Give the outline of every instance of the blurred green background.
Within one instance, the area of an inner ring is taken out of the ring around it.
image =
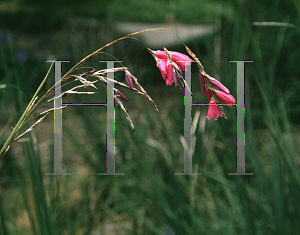
[[[53,172],[53,115],[49,115],[38,127],[19,142],[14,143],[0,163],[0,234],[229,234],[300,234],[300,174],[299,170],[300,112],[299,99],[300,53],[300,0],[247,1],[145,0],[78,1],[47,1],[21,0],[16,1],[0,1],[0,145],[2,146],[51,65],[44,60],[55,59],[72,61],[62,65],[63,74],[84,57],[108,43],[127,34],[114,27],[119,22],[151,24],[179,25],[183,26],[212,25],[215,31],[201,36],[188,38],[184,42],[200,59],[207,73],[220,79],[236,98],[236,64],[227,60],[254,60],[245,64],[245,114],[246,172],[253,172],[255,176],[227,176],[236,170],[236,109],[225,107],[228,119],[206,120],[208,107],[193,107],[192,118],[199,111],[200,115],[193,138],[194,149],[193,160],[194,172],[202,172],[198,177],[175,176],[175,172],[183,172],[183,146],[180,140],[184,134],[184,91],[173,86],[167,87],[152,57],[143,45],[135,40],[126,39],[110,46],[104,51],[122,60],[157,104],[159,113],[148,100],[127,90],[120,89],[130,101],[126,105],[137,129],[134,135],[122,112],[116,109],[116,172],[123,172],[125,176],[97,176],[105,171],[106,134],[106,110],[102,107],[69,107],[63,110],[63,171],[72,172],[72,176],[45,176],[45,172]],[[68,96],[62,101],[71,103],[105,102],[106,87],[99,83],[97,95]],[[193,64],[193,103],[204,103],[208,101],[201,94],[197,68]],[[108,55],[99,55],[88,60],[85,65],[101,69],[105,66],[97,63],[97,59],[108,59]],[[167,46],[168,50],[186,53],[182,44],[178,41]],[[255,26],[252,22],[282,22],[281,26]],[[52,72],[39,97],[53,85],[54,77]],[[123,73],[116,73],[116,80],[125,81]]]

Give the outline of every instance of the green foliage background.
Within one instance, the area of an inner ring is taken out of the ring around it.
[[[236,93],[236,66],[227,60],[254,60],[245,65],[245,97],[246,172],[253,172],[255,176],[227,176],[235,171],[236,159],[235,141],[236,137],[235,108],[225,108],[229,118],[206,121],[207,107],[193,108],[192,117],[200,110],[200,117],[194,137],[194,172],[202,172],[201,176],[196,177],[175,176],[175,172],[183,172],[183,148],[179,138],[184,135],[183,125],[184,117],[183,90],[166,86],[151,56],[143,46],[134,40],[125,40],[110,47],[105,51],[123,60],[157,104],[159,113],[148,100],[124,90],[129,101],[126,105],[136,127],[136,134],[132,132],[123,114],[116,109],[116,172],[124,172],[124,176],[98,176],[97,173],[105,172],[105,151],[106,113],[103,107],[71,107],[63,110],[63,159],[65,172],[72,172],[71,176],[44,176],[45,172],[53,172],[53,118],[49,117],[21,142],[14,143],[0,163],[0,234],[224,234],[300,234],[299,220],[300,216],[299,127],[300,109],[298,97],[300,68],[298,64],[300,52],[300,5],[299,1],[233,1],[156,1],[152,0],[102,1],[46,1],[0,1],[1,43],[0,56],[0,85],[7,84],[6,88],[0,88],[0,144],[2,145],[43,78],[50,65],[44,62],[53,56],[72,62],[63,64],[63,73],[88,54],[122,35],[111,27],[115,21],[154,23],[164,22],[171,13],[175,22],[190,24],[209,24],[219,22],[219,32],[185,42],[199,58],[209,74],[219,77],[235,97]],[[73,103],[105,102],[106,87],[100,84],[96,96],[69,96],[65,100]],[[206,102],[206,97],[200,96],[200,85],[198,79],[193,79],[193,102]],[[297,27],[273,26],[254,26],[253,22],[264,21],[289,23]],[[221,54],[220,65],[214,59],[215,42],[221,39]],[[89,60],[88,65],[101,68],[97,60],[108,58],[102,55]],[[179,43],[167,49],[186,53],[183,46]],[[50,78],[43,91],[47,90],[53,83]],[[123,74],[116,74],[117,79],[124,82]],[[197,78],[197,70],[193,66],[193,77]]]

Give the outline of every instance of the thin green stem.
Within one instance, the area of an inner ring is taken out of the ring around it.
[[[10,135],[3,146],[0,152],[0,161],[8,149],[10,145],[13,141],[15,136],[22,126],[23,124],[26,120],[28,116],[28,114],[27,113],[32,104],[36,97],[38,93],[41,89],[45,82],[48,76],[53,65],[53,63],[52,63],[45,77],[32,98],[27,107],[23,113],[21,117],[17,123],[15,127]]]

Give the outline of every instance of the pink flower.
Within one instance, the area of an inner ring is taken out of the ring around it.
[[[182,71],[185,71],[185,64],[190,65],[192,60],[187,56],[183,54],[178,52],[174,52],[170,51],[169,53],[173,61],[171,65],[171,63],[168,59],[168,57],[165,51],[154,51],[150,50],[155,56],[156,61],[157,63],[157,67],[160,69],[162,76],[166,81],[166,85],[172,85],[174,81],[177,88],[178,84],[178,79],[176,73],[176,71],[182,74]]]
[[[235,104],[235,98],[231,95],[219,90],[215,90],[215,93],[216,95],[223,103],[228,104]],[[230,107],[232,107],[231,105]]]
[[[208,113],[206,117],[209,120],[212,116],[216,121],[220,115],[222,118],[224,114],[225,119],[226,117],[224,111],[221,112],[220,108],[217,106],[216,101],[217,98],[221,101],[227,104],[231,107],[232,104],[235,104],[235,100],[233,96],[229,94],[229,90],[222,84],[217,80],[213,78],[208,75],[207,76],[203,75],[203,73],[201,77],[201,71],[199,77],[200,81],[202,90],[202,94],[203,92],[204,85],[205,85],[205,87],[205,91],[209,101],[209,106]],[[207,87],[206,84],[202,85],[202,83],[206,82],[203,76],[205,76],[211,84],[218,88],[217,89],[209,87]]]
[[[192,60],[188,56],[178,52],[170,52],[171,56],[171,59],[179,66],[182,71],[185,71],[185,64],[190,65]]]
[[[209,103],[209,107],[207,116],[205,117],[209,120],[212,116],[216,121],[220,115],[222,118],[223,116],[219,108],[216,103],[216,101],[211,90],[210,89],[206,87],[206,89],[205,91],[208,98]]]
[[[188,56],[178,52],[175,52],[169,51],[171,58],[180,68],[183,71],[185,71],[185,64],[186,62],[189,66],[192,60]],[[161,51],[160,50],[156,51],[152,51],[155,55],[158,58],[164,60],[168,60],[168,59],[167,55],[165,51]]]
[[[228,89],[220,82],[214,78],[205,73],[204,69],[199,60],[188,48],[188,53],[198,62],[199,72],[200,72],[199,77],[203,97],[206,93],[209,103],[208,115],[205,117],[209,120],[212,116],[216,121],[219,116],[226,118],[225,112],[218,106],[216,100],[221,101],[229,105],[235,104],[235,99],[230,93]],[[176,88],[178,85],[179,79],[183,80],[182,74],[186,69],[186,65],[190,65],[193,60],[188,56],[178,52],[167,51],[164,47],[164,51],[153,51],[148,48],[151,53],[154,57],[157,63],[157,67],[160,69],[162,76],[166,82],[166,85],[172,85],[174,81]]]
[[[208,113],[206,117],[209,120],[212,116],[216,121],[220,115],[222,118],[223,116],[216,103],[216,100],[213,98],[212,98],[209,103],[209,106]]]

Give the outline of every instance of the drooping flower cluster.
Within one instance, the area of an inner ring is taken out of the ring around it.
[[[168,51],[164,47],[165,51],[153,51],[149,49],[149,51],[153,54],[155,59],[157,63],[157,67],[160,69],[162,76],[166,82],[166,85],[172,85],[174,81],[176,87],[178,86],[178,82],[183,82],[184,84],[184,80],[182,75],[185,70],[185,64],[190,65],[192,60],[187,56],[181,53],[177,52]]]
[[[219,105],[222,102],[232,107],[233,104],[235,104],[235,99],[230,93],[228,89],[220,82],[214,78],[210,76],[205,72],[203,67],[199,60],[191,50],[186,46],[187,51],[197,64],[199,68],[199,78],[201,86],[203,97],[206,93],[209,103],[208,115],[205,117],[209,120],[212,116],[216,121],[219,116],[227,118],[226,117],[223,106]],[[188,56],[178,52],[168,51],[165,47],[163,51],[154,51],[149,49],[156,61],[157,65],[161,72],[162,76],[166,82],[166,85],[172,85],[174,81],[176,88],[178,85],[179,80],[182,84],[185,83],[182,74],[185,70],[185,65],[190,65],[193,60]]]
[[[208,121],[212,116],[216,121],[220,115],[222,117],[224,116],[226,119],[226,114],[225,114],[223,106],[217,105],[221,102],[220,101],[229,106],[232,107],[233,104],[235,104],[235,100],[233,96],[232,96],[227,88],[220,82],[214,78],[205,73],[204,70],[200,72],[199,77],[200,82],[202,91],[202,95],[207,95],[209,103],[209,108],[207,116]]]

